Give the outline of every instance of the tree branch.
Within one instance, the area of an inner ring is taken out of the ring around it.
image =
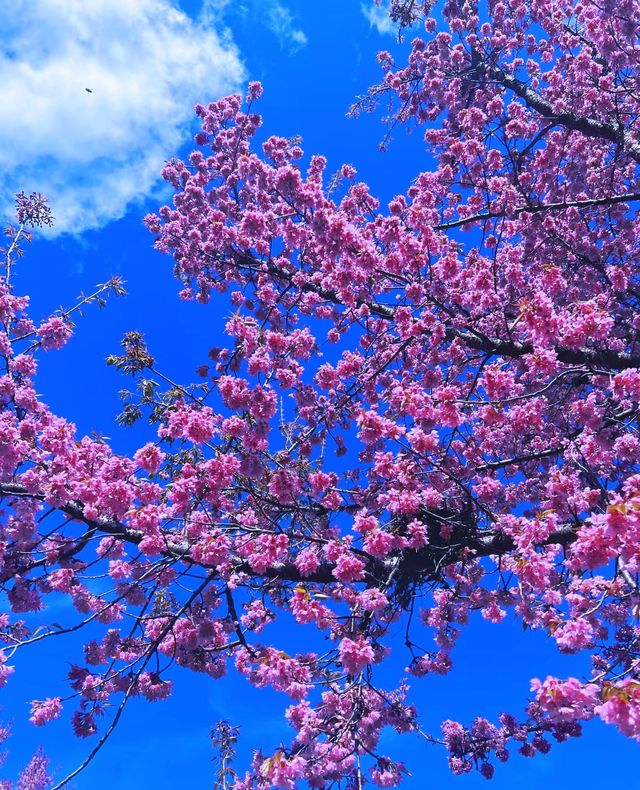
[[[398,581],[406,580],[408,576],[424,582],[437,579],[443,566],[458,562],[471,551],[474,558],[507,553],[514,550],[515,545],[512,539],[497,529],[478,530],[461,523],[455,530],[450,542],[439,545],[433,543],[422,549],[402,552],[396,577]],[[239,562],[234,565],[233,571],[252,577],[285,582],[302,583],[332,584],[338,582],[333,573],[336,566],[332,563],[322,563],[313,573],[303,575],[293,562],[275,563],[259,574],[247,562]],[[90,519],[85,516],[81,503],[71,502],[57,508],[67,515],[89,526],[93,529],[137,546],[144,537],[142,532],[130,529],[115,519]],[[175,540],[168,536],[163,556],[201,567],[210,572],[212,567],[193,559],[188,541]],[[387,577],[391,566],[398,563],[398,556],[382,561],[363,553],[359,555],[366,560],[365,581],[375,584]],[[45,501],[44,494],[31,492],[18,484],[0,483],[0,498],[32,498]],[[576,539],[575,527],[567,525],[554,532],[541,545],[568,545]]]
[[[504,211],[486,212],[473,215],[450,222],[433,226],[437,230],[447,230],[462,226],[469,223],[483,221],[501,217],[514,218],[524,213],[535,214],[555,210],[563,210],[569,208],[586,208],[596,206],[605,206],[640,200],[640,193],[627,193],[629,194],[611,196],[606,198],[599,198],[579,200],[574,200],[518,207],[508,213]]]
[[[606,123],[590,117],[578,115],[571,112],[555,112],[551,103],[520,80],[497,67],[485,64],[484,68],[488,76],[513,92],[524,101],[527,107],[537,112],[546,119],[572,130],[578,131],[588,137],[606,140],[623,146],[628,155],[636,161],[640,163],[640,146],[620,123]]]
[[[602,367],[614,370],[622,370],[632,368],[640,368],[640,354],[632,354],[625,352],[617,352],[606,349],[572,349],[557,345],[553,349],[562,363]],[[462,340],[469,348],[507,357],[518,358],[534,352],[534,346],[529,343],[519,343],[490,337],[477,332],[449,327],[445,332],[445,339],[451,342],[456,339]],[[294,274],[276,266],[271,262],[263,262],[245,253],[232,264],[240,269],[248,269],[257,273],[261,271],[293,285]],[[357,299],[356,307],[366,306],[372,314],[389,321],[395,321],[395,308],[372,300]],[[296,286],[302,291],[316,293],[326,301],[339,306],[346,306],[336,292],[308,282]]]

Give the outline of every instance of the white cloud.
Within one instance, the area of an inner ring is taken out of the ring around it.
[[[397,34],[397,25],[389,18],[389,4],[387,0],[384,0],[379,4],[372,1],[367,5],[363,3],[361,5],[362,12],[369,22],[370,27],[375,27],[380,35],[392,34],[391,35]]]
[[[266,23],[269,28],[277,37],[280,43],[281,47],[288,47],[292,55],[306,45],[308,41],[307,37],[302,30],[294,26],[294,19],[289,9],[276,0],[276,2],[269,2],[265,9]]]
[[[101,226],[124,215],[130,204],[154,191],[163,162],[177,150],[192,122],[194,103],[209,101],[237,88],[244,76],[238,51],[225,32],[216,31],[211,13],[194,22],[169,0],[4,0],[0,42],[0,209],[6,213],[16,191],[40,191],[49,197],[56,221],[55,231],[76,233]],[[209,12],[216,3],[207,3]]]
[[[295,54],[308,44],[308,39],[304,31],[296,26],[296,18],[289,8],[279,0],[205,0],[206,4],[213,3],[215,7],[214,15],[218,18],[225,16],[240,22],[245,31],[255,26],[267,28],[278,40],[280,47],[291,55]]]

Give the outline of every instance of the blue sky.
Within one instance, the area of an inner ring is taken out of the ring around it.
[[[118,390],[130,383],[103,363],[128,329],[144,330],[159,367],[177,380],[190,381],[211,346],[219,343],[227,305],[214,303],[206,307],[177,300],[170,259],[155,253],[141,219],[170,197],[156,177],[165,159],[185,149],[194,128],[192,106],[242,87],[247,79],[261,79],[266,91],[258,109],[265,117],[264,134],[303,135],[305,152],[326,154],[330,172],[349,161],[384,201],[405,190],[414,176],[430,164],[419,134],[407,135],[400,129],[386,154],[377,149],[386,132],[378,114],[349,121],[344,115],[355,98],[378,80],[377,50],[395,48],[393,30],[368,0],[305,2],[301,0],[174,0],[91,0],[85,3],[59,0],[4,0],[0,44],[0,210],[7,214],[16,190],[41,190],[50,197],[57,224],[51,237],[35,241],[15,275],[18,292],[30,294],[36,320],[116,273],[127,281],[128,297],[110,303],[104,311],[89,307],[72,342],[62,351],[42,358],[38,389],[55,411],[76,422],[81,433],[95,431],[110,437],[117,451],[129,452],[147,438],[143,427],[130,431],[117,428]],[[280,695],[256,691],[234,676],[218,682],[178,671],[173,699],[153,706],[134,700],[110,744],[73,786],[98,790],[109,788],[210,788],[211,772],[208,730],[221,717],[241,726],[238,767],[250,757],[252,747],[272,748],[289,736],[281,715],[288,702]],[[469,722],[478,713],[494,719],[503,708],[518,714],[526,700],[530,678],[556,672],[562,676],[586,670],[583,660],[561,656],[542,638],[508,622],[496,627],[475,620],[461,639],[457,666],[451,676],[414,682],[426,729],[436,732],[440,721],[449,717]],[[74,739],[65,719],[37,731],[29,725],[27,700],[65,691],[62,682],[70,660],[81,658],[79,643],[50,640],[16,658],[17,673],[0,698],[4,717],[14,722],[11,752],[2,776],[11,774],[41,742],[51,755],[59,778],[80,763],[91,745]],[[547,757],[515,758],[496,772],[493,788],[586,787],[618,782],[634,790],[628,768],[637,753],[635,745],[596,722],[581,740],[555,747]],[[442,753],[406,737],[392,737],[386,746],[405,760],[412,775],[407,788],[475,788],[486,784],[479,776],[452,778]],[[402,671],[401,655],[388,672]]]

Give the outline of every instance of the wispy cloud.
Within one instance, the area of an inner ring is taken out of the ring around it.
[[[286,5],[280,0],[205,0],[205,7],[212,3],[214,7],[213,16],[233,19],[237,24],[239,20],[245,30],[252,29],[256,26],[266,28],[276,37],[282,50],[294,55],[307,45],[308,39],[304,31],[298,27],[296,17]]]
[[[0,42],[0,208],[6,215],[15,191],[41,191],[49,197],[56,220],[55,231],[79,233],[123,216],[131,203],[153,192],[163,161],[176,151],[190,126],[195,102],[210,100],[238,87],[244,75],[239,53],[227,35],[214,28],[211,16],[195,21],[178,9],[171,0],[29,0],[4,0]]]
[[[282,48],[288,48],[292,54],[298,51],[306,45],[308,41],[307,37],[303,31],[295,26],[295,20],[290,10],[279,2],[268,2],[265,10],[266,20],[266,24],[277,37]]]
[[[388,0],[384,0],[380,3],[376,3],[370,0],[369,4],[361,3],[361,8],[371,27],[375,27],[380,35],[395,35],[397,32],[397,27],[389,17],[389,5]]]

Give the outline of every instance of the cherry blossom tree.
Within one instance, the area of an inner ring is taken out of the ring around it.
[[[640,264],[638,258],[640,179],[638,0],[495,0],[489,4],[451,0],[432,12],[428,2],[393,0],[389,11],[404,33],[415,34],[405,66],[381,52],[382,80],[355,108],[389,102],[395,126],[419,126],[436,164],[417,175],[409,190],[382,207],[350,165],[329,179],[322,155],[305,159],[298,142],[274,136],[257,146],[259,86],[196,109],[202,127],[188,161],[171,161],[162,173],[175,192],[172,204],[145,218],[157,248],[173,258],[181,296],[218,313],[233,305],[226,348],[213,348],[196,384],[177,383],[157,367],[141,333],[129,333],[111,363],[136,381],[123,409],[122,422],[151,421],[157,436],[129,458],[116,455],[103,440],[76,437],[74,426],[37,398],[33,383],[39,353],[61,347],[72,333],[72,308],[36,325],[28,318],[26,298],[14,294],[9,274],[27,227],[50,219],[39,196],[19,198],[19,228],[11,230],[0,292],[1,350],[0,489],[3,498],[2,581],[12,612],[2,616],[2,681],[7,679],[28,644],[65,635],[46,615],[50,596],[68,596],[81,626],[104,627],[69,673],[70,695],[33,701],[32,722],[40,726],[70,707],[76,735],[94,739],[87,763],[105,742],[133,695],[159,701],[171,694],[173,664],[220,679],[231,666],[257,688],[270,687],[290,697],[291,742],[272,753],[257,752],[247,774],[221,769],[237,789],[397,785],[406,771],[398,755],[381,753],[378,740],[385,727],[443,745],[455,775],[476,769],[488,778],[513,750],[531,756],[580,733],[582,723],[596,717],[640,741],[640,437]],[[495,720],[444,721],[441,734],[424,735],[410,691],[428,673],[447,675],[455,658],[456,638],[476,611],[491,624],[509,617],[546,634],[562,653],[588,652],[593,666],[590,676],[532,678],[530,699]],[[272,620],[293,618],[309,651],[290,654],[272,637]],[[407,665],[395,688],[380,685],[376,671],[389,655]],[[112,280],[82,302],[122,291]]]
[[[15,783],[9,780],[0,780],[0,790],[47,790],[51,785],[51,778],[49,774],[49,759],[40,748],[32,757],[20,773]],[[11,733],[10,727],[4,725],[0,725],[0,746],[4,746]],[[7,751],[5,750],[0,753],[0,766],[3,764],[7,756]]]

